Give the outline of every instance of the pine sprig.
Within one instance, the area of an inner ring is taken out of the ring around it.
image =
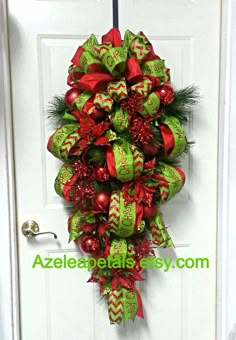
[[[184,153],[187,154],[189,153],[191,148],[195,143],[194,141],[188,141],[185,148]]]
[[[174,116],[179,119],[181,123],[186,123],[192,111],[194,106],[198,103],[199,103],[201,97],[200,96],[199,92],[198,87],[192,85],[180,90],[179,90],[175,92],[175,97],[173,102],[165,107],[165,114],[168,115]]]
[[[46,111],[47,111],[48,118],[57,126],[59,126],[64,125],[69,123],[74,122],[74,120],[66,119],[63,118],[65,113],[68,109],[67,105],[65,104],[64,97],[63,95],[59,96],[54,96],[52,100],[49,103],[48,107]]]
[[[106,158],[106,148],[105,148],[101,146],[93,146],[89,148],[86,154],[86,159],[87,159],[92,163],[96,164],[97,165],[104,165]]]

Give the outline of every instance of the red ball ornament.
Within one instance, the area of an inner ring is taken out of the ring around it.
[[[174,91],[173,87],[167,84],[158,88],[158,92],[160,97],[160,100],[163,105],[167,105],[173,102],[174,98]]]
[[[147,160],[149,160],[153,158],[158,152],[159,151],[159,147],[155,144],[154,143],[152,144],[144,144],[142,147],[142,149]]]
[[[80,241],[80,247],[82,251],[88,254],[93,254],[95,255],[99,250],[99,240],[94,236],[86,235],[82,237]]]
[[[103,167],[99,167],[94,169],[94,174],[95,180],[100,181],[100,182],[107,181],[109,178],[110,177],[108,172],[107,168]]]
[[[110,203],[110,197],[107,193],[103,192],[98,193],[95,197],[94,204],[94,206],[95,208],[103,211],[107,211],[108,208]]]
[[[67,91],[65,95],[64,100],[67,106],[71,108],[75,99],[80,95],[80,93],[79,89],[75,88],[71,88],[71,89]]]
[[[157,207],[155,206],[150,206],[152,207],[146,206],[144,206],[143,209],[143,217],[144,217],[150,220],[153,219],[154,215],[155,216],[157,212]]]
[[[104,111],[98,110],[99,109],[94,109],[91,115],[93,119],[97,122],[101,122],[103,119],[104,121],[105,115]]]

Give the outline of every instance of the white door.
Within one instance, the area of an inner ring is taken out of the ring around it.
[[[60,164],[46,150],[46,143],[53,129],[48,123],[44,110],[53,95],[65,93],[67,68],[76,49],[92,32],[99,36],[107,32],[112,25],[112,0],[59,0],[55,1],[33,0],[8,0],[10,37],[10,50],[12,85],[18,226],[20,298],[22,340],[94,340],[117,339],[180,340],[215,340],[216,266],[216,209],[217,173],[217,142],[220,28],[220,0],[138,0],[120,1],[119,8],[120,27],[123,33],[127,28],[135,32],[143,30],[153,44],[156,52],[163,58],[170,69],[175,87],[179,88],[192,83],[198,85],[203,98],[201,104],[195,111],[189,129],[190,138],[196,142],[184,164],[187,180],[185,187],[181,194],[163,209],[165,221],[170,227],[169,231],[176,245],[175,256],[188,257],[209,257],[210,268],[203,270],[192,269],[164,271],[149,270],[146,281],[140,285],[146,319],[139,319],[125,327],[109,325],[106,303],[100,300],[96,285],[86,284],[89,274],[86,270],[58,269],[32,269],[32,264],[37,254],[46,257],[80,256],[74,244],[68,244],[67,213],[53,189],[53,182]],[[30,219],[37,221],[42,231],[52,231],[58,235],[58,241],[48,234],[29,241],[21,234],[21,224]]]

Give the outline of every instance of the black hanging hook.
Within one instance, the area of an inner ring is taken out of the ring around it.
[[[113,28],[119,28],[119,18],[118,3],[119,0],[113,0]]]

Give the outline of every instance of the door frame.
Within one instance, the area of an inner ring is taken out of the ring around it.
[[[0,317],[0,338],[6,340],[20,340],[20,321],[19,310],[20,300],[18,280],[18,258],[16,213],[14,163],[13,134],[11,100],[11,88],[10,61],[8,41],[7,8],[7,0],[0,0],[0,32],[1,36],[0,43],[0,101],[4,104],[0,106],[0,144],[1,148],[0,159],[0,175],[1,194],[0,201],[1,209],[4,213],[0,215],[0,225],[5,226],[4,231],[0,237],[0,265],[1,269],[0,284],[0,296],[1,300]],[[221,41],[220,72],[219,105],[218,165],[218,179],[217,246],[217,303],[216,340],[225,340],[227,329],[227,302],[231,300],[227,293],[227,278],[230,278],[227,268],[228,258],[227,237],[231,227],[228,223],[228,216],[229,202],[228,198],[229,178],[229,145],[230,141],[229,136],[230,113],[230,88],[231,84],[230,69],[230,62],[232,58],[231,51],[231,37],[233,33],[231,23],[231,18],[232,4],[231,0],[222,0],[221,23]]]

